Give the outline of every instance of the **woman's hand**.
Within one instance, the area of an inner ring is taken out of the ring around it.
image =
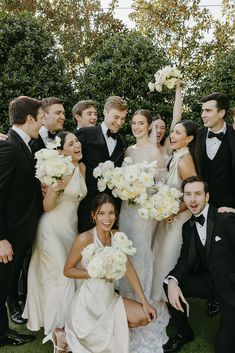
[[[147,317],[149,322],[154,321],[156,320],[157,316],[155,308],[147,302],[148,303],[143,304],[143,309]]]

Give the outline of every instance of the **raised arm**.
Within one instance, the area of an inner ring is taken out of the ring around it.
[[[182,81],[178,80],[176,86],[175,96],[175,100],[173,110],[173,117],[170,128],[170,132],[171,132],[176,123],[180,121],[182,117],[182,109],[183,105],[182,92],[181,82]]]

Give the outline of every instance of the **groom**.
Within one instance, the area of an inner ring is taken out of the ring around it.
[[[199,176],[192,176],[183,181],[182,187],[184,195],[184,201],[191,212],[193,216],[183,226],[183,243],[179,259],[174,269],[170,272],[165,281],[164,288],[168,296],[172,316],[178,330],[176,336],[169,339],[167,343],[163,346],[164,352],[178,352],[183,345],[194,338],[193,332],[188,323],[187,316],[187,305],[185,297],[205,298],[209,299],[215,296],[219,303],[221,316],[215,344],[215,353],[234,353],[235,349],[235,338],[234,334],[235,322],[235,221],[234,213],[218,213],[214,207],[208,204],[209,196],[207,185]]]
[[[91,207],[93,198],[99,193],[97,186],[97,180],[93,176],[93,170],[97,167],[99,163],[109,160],[113,161],[115,166],[121,167],[124,157],[124,153],[127,146],[125,140],[118,132],[119,130],[124,124],[128,108],[126,101],[118,96],[111,96],[106,100],[104,107],[104,120],[101,125],[93,127],[82,128],[76,131],[75,133],[82,145],[83,161],[86,166],[86,183],[88,191],[86,196],[81,203],[78,210],[78,222],[79,234],[95,226],[91,223]],[[120,209],[120,200],[115,199],[117,202]]]

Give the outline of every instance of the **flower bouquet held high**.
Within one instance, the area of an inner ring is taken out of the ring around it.
[[[173,89],[175,86],[178,80],[182,78],[182,75],[180,71],[174,67],[168,66],[167,66],[162,69],[157,71],[155,75],[154,76],[155,80],[154,84],[153,82],[149,82],[148,86],[150,91],[152,92],[155,90],[159,92],[162,92],[163,86],[165,86],[169,89]]]
[[[112,247],[108,246],[101,248],[96,249],[93,243],[86,246],[82,252],[82,256],[87,264],[87,270],[90,277],[93,278],[103,279],[104,278],[108,280],[115,281],[120,279],[126,274],[126,269],[127,255],[133,255],[136,251],[136,249],[132,247],[132,241],[130,241],[124,233],[120,232],[116,232],[113,241]]]
[[[62,177],[68,175],[72,174],[73,170],[74,170],[74,166],[72,162],[71,156],[65,156],[59,153],[56,148],[60,146],[60,138],[56,137],[54,141],[50,143],[47,143],[46,148],[42,149],[34,154],[37,160],[36,167],[36,172],[35,176],[39,179],[41,183],[46,185],[55,187],[58,185],[58,181],[62,179]]]

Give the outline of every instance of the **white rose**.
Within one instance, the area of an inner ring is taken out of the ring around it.
[[[152,92],[153,92],[155,88],[155,84],[151,82],[149,82],[148,85],[149,90]]]

